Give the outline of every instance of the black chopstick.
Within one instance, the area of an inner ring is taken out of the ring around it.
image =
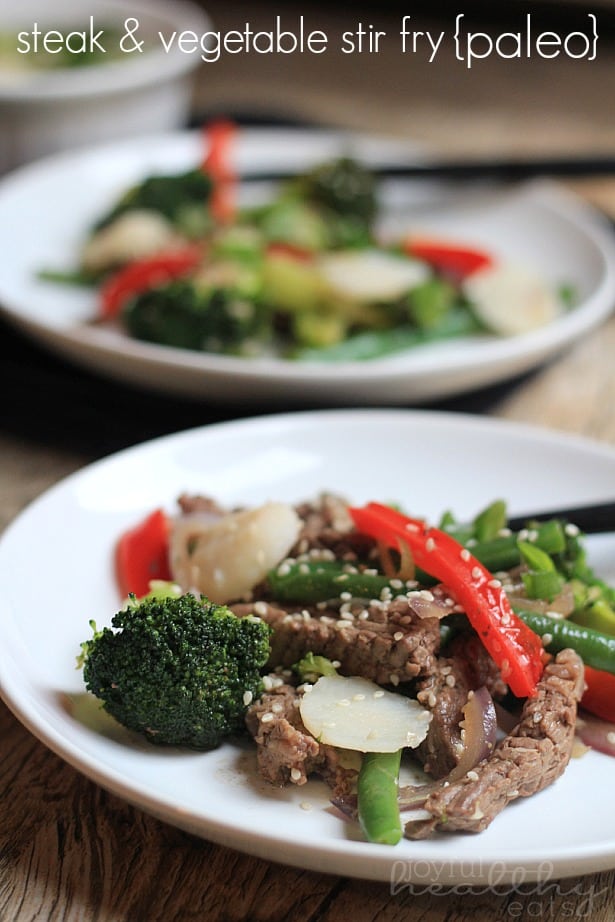
[[[370,165],[370,170],[379,178],[398,179],[482,180],[517,181],[543,176],[575,178],[580,177],[615,175],[615,155],[586,157],[525,159],[443,160],[418,163]],[[245,182],[268,181],[279,181],[291,179],[297,175],[297,170],[279,168],[271,171],[242,171],[241,179]]]
[[[533,512],[509,518],[508,527],[513,531],[517,531],[527,526],[527,522],[543,522],[553,518],[562,519],[579,527],[581,531],[587,534],[605,533],[615,531],[615,501],[607,501],[601,503],[543,511],[538,513]]]

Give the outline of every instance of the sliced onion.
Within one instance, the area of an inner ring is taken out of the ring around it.
[[[615,757],[615,724],[609,722],[583,711],[577,718],[576,731],[577,737],[587,746],[610,756]]]
[[[400,558],[397,565],[392,556],[392,550],[388,545],[378,542],[378,550],[382,569],[385,575],[390,579],[394,578],[406,581],[415,579],[416,568],[413,557],[408,544],[405,542],[399,542],[399,550]]]
[[[480,762],[491,755],[496,744],[497,718],[494,703],[486,687],[482,687],[469,693],[467,701],[463,708],[464,718],[461,723],[463,743],[463,748],[459,762],[447,777],[448,782],[460,779]]]

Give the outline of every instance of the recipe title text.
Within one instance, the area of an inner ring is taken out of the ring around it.
[[[262,55],[321,54],[334,50],[345,55],[374,55],[393,45],[401,55],[411,55],[433,64],[441,54],[450,53],[468,69],[476,66],[483,60],[494,57],[506,60],[541,58],[549,60],[564,56],[573,60],[595,60],[597,52],[598,33],[596,14],[585,13],[581,28],[569,32],[537,28],[530,12],[519,18],[518,28],[495,34],[469,27],[464,13],[458,13],[450,30],[424,30],[411,14],[400,17],[399,30],[386,32],[367,22],[356,21],[351,28],[334,35],[321,29],[309,27],[304,16],[288,17],[274,16],[270,28],[255,30],[248,21],[241,28],[222,32],[213,30],[201,33],[189,30],[142,34],[141,23],[137,17],[125,18],[122,35],[113,37],[114,49],[105,46],[110,40],[90,15],[88,28],[65,33],[51,29],[44,30],[35,22],[31,30],[19,32],[17,50],[21,54],[44,52],[51,54],[66,52],[74,54],[120,52],[129,55],[140,54],[156,47],[170,53],[198,55],[204,63],[215,63],[225,55],[248,54]]]

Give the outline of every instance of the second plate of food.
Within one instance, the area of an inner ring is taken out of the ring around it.
[[[365,293],[380,279],[394,303],[387,316],[408,310],[404,284],[422,290],[409,309],[411,322],[426,325],[416,343],[405,321],[384,331],[388,345],[381,354],[318,349],[301,349],[299,356],[273,348],[244,349],[244,354],[218,354],[214,336],[199,350],[136,339],[120,323],[100,324],[100,289],[59,283],[41,277],[42,270],[69,272],[77,267],[91,229],[128,190],[151,176],[173,176],[200,167],[205,152],[202,133],[178,133],[60,155],[11,174],[0,184],[0,221],[12,231],[5,243],[5,266],[0,284],[0,307],[6,318],[53,351],[102,374],[160,392],[250,403],[284,398],[286,402],[408,403],[440,398],[501,381],[531,369],[587,334],[607,317],[615,303],[615,248],[607,223],[599,214],[555,184],[539,181],[513,187],[460,186],[415,180],[381,179],[377,184],[376,234],[388,244],[413,241],[441,244],[488,256],[496,265],[515,268],[493,287],[489,279],[459,285],[459,265],[445,265],[437,278],[446,284],[433,294],[423,258],[410,282],[408,263],[373,252],[357,260],[357,229],[338,221],[336,251],[318,264],[318,305],[324,285],[360,329],[373,324],[377,335],[383,323],[378,290],[370,300]],[[245,129],[235,137],[232,165],[239,175],[306,171],[336,158],[349,157],[371,170],[415,160],[418,154],[410,145],[360,136],[311,130]],[[502,298],[505,318],[513,316],[528,293],[528,279],[539,287],[538,300],[564,298],[541,325],[496,333],[464,326],[468,318],[454,315],[450,335],[440,336],[436,315],[434,336],[430,326],[452,281],[463,301],[482,301],[485,311]],[[277,338],[293,323],[318,342],[338,335],[339,317],[320,309],[307,316],[301,303],[275,321]],[[239,187],[240,205],[257,207],[279,195],[279,184],[249,182]],[[315,278],[300,271],[287,280],[284,265],[275,280],[277,294],[287,281],[293,293],[307,300]],[[281,209],[267,227],[273,237],[298,216]],[[314,228],[314,210],[306,209],[298,223],[301,241]],[[246,249],[246,238],[230,241],[232,250]],[[424,249],[421,256],[437,260],[437,248]]]

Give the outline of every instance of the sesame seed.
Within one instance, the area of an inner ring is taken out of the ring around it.
[[[542,636],[542,640],[543,646],[547,647],[552,641],[553,639],[552,635],[550,633],[546,633]]]
[[[264,689],[267,691],[271,690],[273,686],[273,682],[271,677],[267,675],[265,675],[262,680]]]
[[[435,540],[431,537],[429,537],[425,543],[425,547],[428,552],[432,552],[436,549],[436,545]]]
[[[291,571],[291,567],[289,563],[285,561],[278,567],[277,571],[277,575],[281,577],[288,575]]]
[[[430,692],[428,697],[427,700],[428,706],[433,709],[436,705],[437,701],[435,694],[432,692]]]
[[[336,622],[338,629],[340,629],[349,628],[353,626],[353,622],[349,620],[345,619],[341,619]]]
[[[578,526],[572,523],[567,523],[564,528],[565,534],[570,537],[577,537],[580,532]]]
[[[283,712],[284,708],[283,704],[280,702],[274,702],[271,707],[271,711],[275,714],[279,714]]]
[[[498,579],[494,578],[494,579],[489,580],[488,585],[493,588],[501,588],[502,584],[502,582]]]
[[[345,591],[340,594],[340,599],[343,601],[351,601],[352,597],[351,593],[347,591]]]
[[[471,770],[466,773],[466,777],[471,781],[477,781],[479,780],[479,776],[477,772],[473,770]]]
[[[540,723],[542,719],[542,715],[543,716],[541,712],[535,712],[533,716],[533,722],[536,724]]]
[[[365,694],[361,693],[357,693],[353,695],[353,700],[356,701],[361,701],[365,699]]]
[[[384,696],[384,691],[380,689],[373,692],[373,696],[375,699],[380,698]]]
[[[274,714],[269,711],[264,713],[261,717],[261,723],[268,723],[274,720]]]
[[[472,577],[475,579],[480,579],[483,574],[482,570],[477,566],[472,569]]]
[[[377,739],[379,735],[377,730],[373,729],[369,733],[368,732],[367,739],[374,740],[372,739]]]
[[[301,809],[305,811],[309,811],[312,810],[312,804],[306,801],[302,801],[300,804]]]
[[[299,571],[302,575],[306,575],[310,573],[309,565],[306,563],[301,563],[299,567]]]
[[[609,731],[606,735],[606,737],[607,741],[611,744],[615,744],[615,731]]]
[[[257,601],[253,607],[253,612],[257,615],[262,616],[267,614],[268,607],[266,602],[261,601]]]
[[[415,533],[419,533],[419,526],[413,523],[408,523],[405,527],[407,531]]]
[[[398,642],[402,640],[404,636],[404,634],[402,631],[398,631],[393,634],[393,639]]]
[[[451,674],[450,674],[446,676],[445,681],[447,686],[452,688],[455,687],[456,681],[455,676]]]
[[[430,590],[420,590],[419,594],[420,598],[424,600],[430,602],[434,602],[435,598],[433,594]]]
[[[253,692],[250,690],[248,690],[244,692],[243,699],[243,704],[246,706],[250,705],[253,699]]]
[[[403,584],[402,580],[398,579],[391,579],[390,582],[390,586],[394,589],[402,589],[404,584]]]
[[[389,677],[390,685],[391,683],[394,687],[395,686],[399,685],[400,680],[398,675],[391,673]]]
[[[337,705],[343,707],[348,707],[350,704],[350,700],[347,698],[343,698],[345,699],[341,699],[336,702]]]
[[[467,548],[463,548],[460,553],[460,556],[462,560],[467,561],[471,558],[471,554],[469,550]]]
[[[298,768],[294,767],[290,771],[290,778],[292,782],[297,782],[303,777],[301,772]]]
[[[323,721],[323,722],[322,726],[326,728],[334,728],[336,725],[335,721]]]

